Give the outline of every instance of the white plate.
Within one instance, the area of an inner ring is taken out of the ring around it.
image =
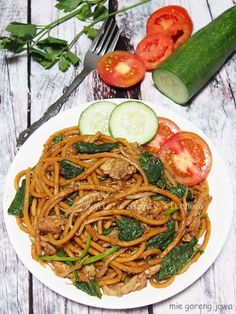
[[[4,217],[9,237],[14,248],[20,259],[34,276],[51,289],[67,298],[83,304],[102,308],[117,309],[132,308],[144,306],[162,301],[180,292],[189,286],[201,276],[210,266],[214,261],[222,248],[227,237],[232,217],[233,197],[230,180],[225,166],[221,158],[210,140],[197,128],[194,125],[177,114],[162,107],[146,102],[149,106],[155,110],[158,115],[167,117],[177,123],[181,129],[195,132],[204,138],[209,145],[213,156],[213,166],[208,179],[211,194],[213,199],[209,207],[209,215],[212,225],[212,232],[209,243],[206,250],[197,263],[193,264],[187,272],[181,275],[177,276],[173,284],[167,288],[158,290],[149,286],[142,290],[125,295],[120,298],[104,296],[100,299],[92,297],[77,289],[66,279],[59,278],[48,268],[43,267],[31,258],[31,244],[27,234],[19,230],[14,217],[7,214],[8,207],[15,194],[13,183],[15,175],[21,170],[33,165],[37,162],[43,148],[43,144],[49,136],[56,131],[66,127],[76,125],[81,112],[92,103],[83,104],[59,114],[40,127],[25,143],[18,152],[11,166],[7,176],[4,194]],[[124,100],[117,99],[115,100],[118,104]]]

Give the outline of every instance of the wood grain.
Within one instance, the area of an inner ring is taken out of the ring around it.
[[[53,292],[32,276],[28,272],[16,256],[10,244],[6,232],[1,211],[1,220],[0,224],[1,238],[0,271],[2,280],[0,288],[2,296],[0,300],[0,313],[29,313],[46,314],[50,313],[113,314],[181,313],[187,312],[186,307],[190,304],[230,304],[234,306],[233,310],[219,309],[217,313],[235,313],[236,290],[235,286],[236,268],[235,264],[236,256],[235,242],[236,238],[236,220],[234,216],[230,233],[227,242],[217,260],[205,274],[193,285],[178,295],[156,305],[132,310],[115,311],[91,308],[66,299]],[[154,102],[159,106],[164,106],[180,114],[194,123],[210,137],[218,149],[228,167],[234,189],[234,197],[236,201],[236,84],[236,55],[234,55],[199,94],[192,100],[190,106],[182,107],[175,104],[157,91],[153,85],[150,72],[142,83],[127,91],[113,89],[102,83],[96,72],[91,73],[66,103],[63,110],[94,99],[119,97],[132,98],[142,98],[148,101]],[[1,148],[0,171],[0,192],[2,197],[5,176],[16,151],[16,136],[29,122],[33,122],[39,118],[50,104],[60,96],[62,91],[82,69],[82,64],[76,69],[70,69],[65,73],[58,72],[57,65],[47,71],[33,61],[28,62],[24,55],[16,59],[9,57],[4,51],[0,51],[0,140]],[[126,50],[133,51],[139,41],[145,34],[145,24],[148,16],[156,9],[162,6],[175,3],[184,6],[189,11],[194,23],[194,32],[202,27],[228,8],[236,4],[233,0],[201,0],[195,1],[185,0],[175,1],[153,0],[148,4],[123,14],[117,17],[117,23],[124,29],[123,40],[119,44]],[[2,0],[0,8],[0,34],[3,34],[4,27],[10,20],[25,21],[31,17],[32,22],[41,24],[49,22],[60,14],[54,7],[55,1],[21,0]],[[51,33],[61,38],[71,39],[82,27],[82,23],[74,19],[62,25]],[[90,44],[90,40],[83,36],[74,48],[79,57],[83,58]],[[113,0],[113,6],[123,7],[138,1]],[[183,304],[184,311],[171,309],[169,304]],[[200,310],[196,307],[190,313],[210,313],[207,309]],[[31,11],[27,10],[30,2]],[[27,106],[30,110],[27,114]]]

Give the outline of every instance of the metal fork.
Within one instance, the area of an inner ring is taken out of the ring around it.
[[[58,114],[64,103],[75,89],[76,89],[90,72],[95,69],[98,59],[103,55],[109,51],[113,51],[115,48],[121,32],[113,18],[111,18],[104,22],[98,34],[92,43],[84,58],[83,70],[80,73],[64,91],[64,94],[46,110],[42,117],[31,125],[31,126],[20,133],[17,139],[17,147],[20,147],[37,128],[54,116]]]

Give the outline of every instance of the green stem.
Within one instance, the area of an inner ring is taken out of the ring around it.
[[[80,256],[78,257],[63,257],[53,255],[53,256],[42,255],[38,256],[40,260],[50,261],[54,261],[71,262],[76,262],[80,261],[87,255],[91,242],[91,236],[88,235],[86,239],[86,245],[84,250]]]
[[[86,265],[97,262],[98,261],[105,258],[106,257],[112,254],[120,248],[119,246],[113,246],[113,247],[102,253],[92,257],[90,257],[86,259],[82,262],[82,265]]]
[[[149,2],[153,0],[144,0],[142,1],[132,5],[110,13],[105,16],[103,16],[95,20],[91,23],[87,26],[89,27],[92,27],[98,23],[105,20],[110,17],[114,16],[120,13],[127,11],[144,4]],[[84,30],[81,30],[70,43],[68,46],[69,46],[69,49],[75,44],[80,37],[84,34]]]
[[[175,206],[171,207],[167,209],[166,208],[166,213],[170,215],[174,213],[179,210],[179,207],[178,206]]]

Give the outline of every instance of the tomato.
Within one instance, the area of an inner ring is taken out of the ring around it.
[[[141,41],[137,46],[136,51],[136,53],[144,62],[147,70],[151,70],[156,68],[173,53],[174,49],[174,43],[172,38],[162,33],[157,33],[157,34],[144,37]]]
[[[187,11],[183,7],[175,5],[171,5],[159,9],[154,12],[149,18],[147,22],[147,35],[155,34],[161,32],[167,34],[165,35],[171,36],[175,43],[175,49],[182,45],[191,35],[193,28],[193,24],[191,19]]]
[[[144,148],[155,155],[156,154],[157,154],[161,147],[171,136],[180,131],[179,127],[172,121],[166,118],[162,117],[158,117],[158,129],[156,134],[152,141],[145,145]]]
[[[175,175],[177,181],[188,186],[192,186],[204,180],[207,176],[211,168],[212,162],[212,158],[210,149],[206,142],[199,136],[197,134],[189,132],[180,132],[172,136],[161,148],[158,155],[161,159]]]
[[[128,52],[124,51],[113,51],[115,52],[110,52],[106,54],[100,58],[97,64],[97,68],[98,72],[105,83],[109,85],[117,87],[126,88],[134,85],[143,79],[145,74],[146,70],[145,66],[142,60],[137,56]]]

